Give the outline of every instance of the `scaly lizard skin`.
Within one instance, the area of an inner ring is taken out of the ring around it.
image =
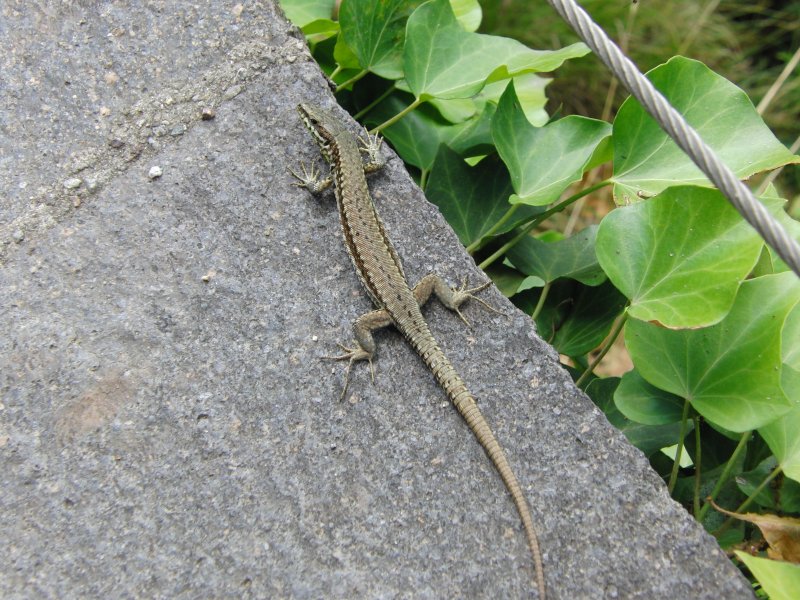
[[[406,280],[399,257],[387,236],[368,189],[365,173],[379,169],[384,163],[380,153],[380,139],[368,137],[361,145],[368,155],[366,164],[362,163],[361,152],[357,140],[334,115],[316,107],[300,104],[298,111],[331,168],[331,176],[319,181],[315,168],[303,169],[303,176],[293,173],[301,186],[318,195],[333,183],[346,247],[361,281],[377,308],[356,320],[353,326],[356,343],[354,348],[343,347],[345,354],[335,358],[349,361],[347,375],[354,361],[365,360],[371,362],[376,347],[372,334],[375,329],[393,325],[399,330],[422,358],[489,456],[511,495],[522,521],[535,565],[539,598],[545,599],[545,586],[541,555],[529,508],[518,481],[504,453],[468,389],[435,340],[420,309],[433,292],[445,306],[461,315],[459,306],[490,283],[471,289],[452,289],[436,275],[427,275],[412,289]]]

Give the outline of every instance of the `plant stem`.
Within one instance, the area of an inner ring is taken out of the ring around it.
[[[756,107],[758,114],[762,115],[772,100],[777,94],[783,84],[800,61],[800,47],[799,47],[786,65],[781,73]]]
[[[750,504],[772,480],[782,472],[782,466],[778,465],[762,482],[735,511],[732,512],[740,513],[747,508]],[[733,523],[735,519],[734,517],[730,517],[717,529],[712,533],[716,538],[726,531]]]
[[[331,81],[334,81],[335,77],[342,71],[342,69],[341,65],[337,65],[335,69],[331,73],[328,77]]]
[[[392,83],[385,92],[380,95],[374,100],[361,110],[356,113],[353,117],[355,120],[360,121],[361,118],[370,111],[378,104],[394,91],[395,87],[395,83]]]
[[[772,171],[767,175],[759,186],[758,191],[759,195],[764,193],[766,189],[780,174],[783,170],[785,166],[782,166]],[[795,155],[800,148],[800,136],[798,136],[788,150]],[[789,200],[786,210],[789,214],[793,214],[791,209],[795,200],[794,198]]]
[[[428,169],[421,169],[420,179],[420,183],[419,186],[423,191],[424,193],[427,183],[427,179],[430,172],[430,170]]]
[[[362,78],[367,75],[368,71],[366,70],[362,70],[357,74],[350,79],[341,84],[337,85],[335,93],[337,93],[359,81]]]
[[[517,203],[511,205],[504,215],[486,232],[477,240],[476,240],[466,247],[467,252],[471,254],[482,247],[486,242],[482,245],[481,240],[485,240],[488,242],[491,237],[509,220],[522,204],[521,203]]]
[[[549,217],[565,208],[582,197],[587,195],[598,189],[610,184],[611,180],[604,180],[573,195],[533,218],[523,229],[508,242],[502,246],[489,257],[480,263],[478,267],[484,270],[507,252],[510,248],[514,246],[534,228]]]
[[[743,433],[737,445],[726,464],[718,480],[709,497],[711,500],[715,500],[722,487],[727,481],[739,455],[745,448],[752,434],[752,430]],[[702,522],[710,507],[710,503],[705,503],[696,518],[700,522]]]
[[[585,382],[610,349],[620,333],[627,319],[627,305],[624,311],[617,320],[613,328],[607,337],[599,353],[584,371],[576,382],[576,386],[582,389]]]
[[[688,420],[690,404],[689,400],[686,399],[684,404],[681,422],[678,445],[668,486],[668,492],[672,495],[677,479],[684,443],[684,439],[686,432],[686,427]]]
[[[380,125],[369,131],[372,135],[380,132],[392,125],[411,112],[421,104],[423,101],[417,98],[407,107]]]
[[[545,301],[549,293],[551,286],[551,282],[547,282],[543,287],[538,301],[536,307],[531,315],[531,319],[535,320],[538,316],[542,309]]]
[[[694,42],[698,34],[703,28],[711,14],[717,8],[720,3],[720,0],[710,0],[703,9],[699,17],[694,22],[692,27],[687,35],[682,42],[678,50],[677,54],[686,54],[686,53]]]
[[[695,414],[693,419],[695,432],[695,454],[694,458],[695,468],[695,479],[693,505],[693,515],[698,515],[700,510],[701,467],[701,459],[702,455],[701,448],[701,444],[700,425],[701,423],[699,414]]]

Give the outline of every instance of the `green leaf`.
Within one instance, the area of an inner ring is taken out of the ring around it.
[[[402,51],[404,46],[405,28],[410,14],[420,4],[420,0],[383,0],[379,3],[372,0],[342,0],[340,11],[340,20],[342,36],[358,58],[361,67],[387,79],[395,80],[404,77]]]
[[[753,556],[744,552],[737,550],[736,555],[743,562],[756,578],[771,600],[795,600],[800,597],[800,565]]]
[[[335,36],[339,33],[339,23],[328,19],[318,19],[302,27],[301,30],[306,37],[309,44],[313,48],[315,52],[318,44]]]
[[[545,89],[552,80],[533,73],[525,73],[511,78],[517,99],[529,123],[537,127],[543,126],[551,119],[545,108],[547,101]],[[500,80],[488,84],[473,98],[478,105],[487,104],[497,105],[508,87],[509,80]]]
[[[651,385],[635,369],[624,374],[614,397],[614,401],[621,412],[630,419],[637,422],[650,425],[660,425],[680,422],[682,418],[684,399]]]
[[[709,420],[731,431],[742,432],[760,427],[787,413],[791,407],[781,388],[780,331],[787,314],[800,298],[800,282],[791,272],[757,278],[743,283],[728,315],[718,325],[698,330],[671,330],[637,320],[630,320],[626,325],[626,345],[641,376],[657,387],[689,400],[697,411]]]
[[[472,99],[431,99],[429,104],[437,109],[444,119],[452,123],[460,123],[466,121],[475,115],[477,112],[476,106]]]
[[[755,173],[800,161],[775,138],[742,90],[697,61],[678,56],[650,71],[647,76],[656,87],[698,132],[705,142],[711,146],[738,177],[744,179]],[[711,186],[709,182],[701,172],[633,98],[628,98],[617,113],[613,126],[615,196],[618,202],[629,202],[658,193],[672,185],[689,184]]]
[[[782,384],[784,391],[789,398],[800,399],[800,302],[789,312],[782,331],[782,342],[781,349],[783,365]]]
[[[597,378],[590,381],[586,388],[586,393],[603,412],[611,424],[623,432],[629,442],[642,451],[648,457],[663,448],[677,443],[680,432],[680,424],[671,424],[656,426],[636,424],[632,422],[619,412],[613,400],[615,390],[620,382],[618,378],[611,377],[602,379]],[[686,429],[691,430],[691,426]]]
[[[509,298],[517,294],[526,283],[527,278],[516,270],[504,265],[495,263],[488,268],[486,272],[503,295]],[[545,283],[541,281],[541,286]],[[525,289],[530,289],[530,285],[529,287]]]
[[[800,401],[792,407],[791,411],[759,429],[759,433],[764,439],[780,464],[785,475],[800,482],[800,434]]]
[[[513,201],[533,205],[546,205],[556,200],[570,184],[580,180],[586,164],[601,141],[610,134],[610,126],[605,122],[578,116],[570,116],[537,128],[529,123],[516,96],[515,85],[512,81],[500,101],[492,125],[492,135],[498,151],[509,169],[517,196]]]
[[[408,20],[404,53],[404,69],[407,82],[415,97],[423,101],[432,97],[445,98],[465,98],[473,96],[487,83],[526,72],[550,71],[561,65],[565,60],[587,54],[589,48],[579,43],[554,51],[534,51],[509,38],[467,32],[460,26],[447,0],[432,0],[420,6]]]
[[[303,28],[315,21],[320,20],[330,21],[333,11],[335,0],[280,0],[280,4],[287,18],[298,27]]]
[[[490,128],[496,108],[495,104],[487,103],[480,114],[462,123],[449,127],[445,132],[445,143],[456,152],[463,156],[475,156],[479,154],[486,155],[495,151]]]
[[[597,253],[600,264],[613,282],[631,301],[630,316],[645,321],[656,321],[671,328],[698,327],[719,322],[730,309],[739,286],[757,261],[762,244],[761,238],[738,214],[718,191],[690,186],[669,189],[648,201],[616,209],[606,216],[601,223],[597,243]]]
[[[615,320],[622,313],[626,299],[607,281],[598,286],[592,287],[584,285],[577,286],[566,308],[566,312],[559,323],[555,334],[549,342],[562,354],[573,357],[581,356],[598,347],[608,335]]]
[[[800,483],[788,477],[784,477],[779,489],[779,504],[782,510],[786,513],[800,513]]]
[[[549,282],[562,277],[568,277],[589,285],[600,285],[606,278],[598,264],[594,250],[597,226],[593,225],[566,239],[548,243],[529,236],[522,239],[508,251],[507,256],[513,265],[527,275],[535,275]]]
[[[448,222],[456,232],[461,242],[466,246],[482,238],[509,210],[508,198],[512,192],[509,175],[501,162],[497,158],[488,157],[475,167],[469,167],[460,156],[443,144],[439,150],[426,186],[426,195],[430,201],[437,205]],[[530,218],[543,210],[533,207],[524,207],[524,210],[517,210],[514,214],[496,233],[503,233],[514,228],[519,222]]]
[[[348,80],[361,70],[359,59],[351,47],[346,42],[343,36],[339,35],[334,48],[334,58],[339,68],[343,70],[349,71],[353,74],[348,74],[336,79],[340,79],[340,83]]]
[[[758,488],[776,467],[776,461],[774,456],[771,456],[762,461],[753,469],[749,471],[740,473],[735,476],[734,480],[738,488],[744,496],[749,498]],[[773,498],[773,491],[768,487],[761,490],[759,494],[754,497],[754,501],[760,508],[774,510],[776,505]]]
[[[477,0],[450,0],[450,4],[456,18],[465,31],[476,31],[480,25],[482,18],[482,10],[480,5]]]

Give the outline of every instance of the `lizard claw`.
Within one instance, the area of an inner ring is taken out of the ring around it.
[[[345,353],[338,356],[323,356],[324,359],[337,361],[348,360],[348,363],[345,372],[344,386],[340,395],[340,401],[344,398],[349,384],[349,378],[352,366],[354,362],[362,360],[367,360],[370,368],[372,382],[374,385],[374,367],[372,359],[372,355],[359,346],[355,348],[350,348],[340,343],[339,346]]]
[[[378,134],[371,135],[366,129],[364,135],[358,138],[361,145],[361,150],[367,154],[367,159],[364,168],[365,172],[370,173],[378,170],[384,166],[386,162],[381,153],[381,148],[384,140]]]
[[[474,288],[467,288],[467,278],[465,278],[460,287],[453,289],[454,299],[454,303],[456,306],[455,311],[468,326],[469,324],[459,311],[458,306],[469,299],[474,300],[492,312],[505,316],[508,314],[499,310],[475,295],[479,292],[485,289],[491,285],[492,281],[490,280]]]
[[[290,168],[288,169],[291,174],[297,181],[292,184],[301,188],[305,188],[315,195],[319,194],[331,185],[331,178],[320,179],[320,172],[313,163],[307,168],[305,164],[301,163],[300,167],[302,175]]]

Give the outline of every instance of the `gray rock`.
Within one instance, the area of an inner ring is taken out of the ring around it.
[[[4,598],[511,598],[532,596],[532,566],[518,517],[489,461],[413,351],[392,331],[380,332],[375,384],[364,367],[354,369],[349,396],[341,403],[342,366],[323,359],[349,338],[352,319],[371,308],[344,251],[331,196],[315,200],[293,186],[287,167],[320,160],[293,107],[301,99],[331,106],[333,100],[302,42],[269,1],[239,6],[178,0],[108,4],[41,2],[3,12],[1,120],[2,248],[0,451],[0,595]],[[523,483],[539,528],[551,598],[751,598],[750,588],[708,535],[669,496],[647,462],[573,385],[527,319],[493,290],[483,297],[511,314],[508,318],[468,305],[471,330],[435,302],[426,309],[435,334],[478,398]],[[482,278],[437,211],[421,194],[396,159],[370,182],[380,211],[413,281],[433,270],[453,280]],[[171,128],[187,123],[185,134],[149,146],[153,124]],[[140,173],[154,162],[173,165],[157,186],[146,185]],[[79,170],[97,184],[65,192],[61,182]],[[203,121],[198,104],[216,114]]]

